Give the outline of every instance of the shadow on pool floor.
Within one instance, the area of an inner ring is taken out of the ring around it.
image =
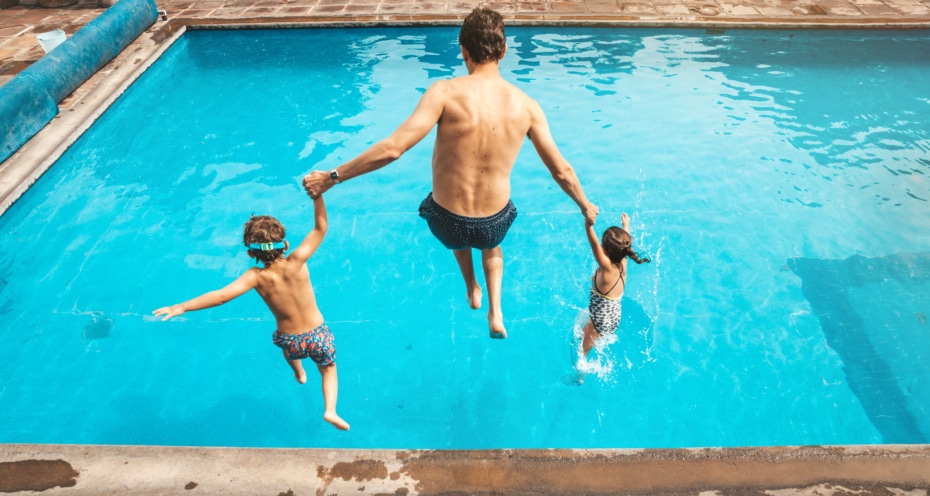
[[[901,253],[873,258],[855,256],[842,260],[824,260],[804,258],[789,259],[788,265],[801,279],[803,293],[820,322],[828,344],[842,358],[849,386],[859,399],[869,418],[887,443],[926,443],[930,435],[930,421],[920,419],[926,416],[923,410],[930,401],[930,367],[926,364],[930,354],[930,329],[926,323],[926,313],[930,313],[930,253]]]

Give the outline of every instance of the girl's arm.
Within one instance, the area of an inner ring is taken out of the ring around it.
[[[621,215],[621,226],[626,232],[631,234],[630,231],[630,220],[628,215],[624,211]],[[621,262],[622,270],[622,276],[624,280],[624,286],[626,282],[627,267],[628,257],[624,257]]]
[[[595,260],[601,270],[607,273],[612,273],[617,270],[604,252],[600,244],[600,242],[593,228],[594,224],[592,222],[585,220],[585,225],[587,237]]]
[[[157,316],[164,316],[163,321],[175,316],[181,315],[187,311],[194,311],[221,305],[245,293],[256,286],[257,278],[257,269],[253,268],[246,272],[234,281],[223,288],[209,292],[182,303],[160,308],[152,312]]]
[[[314,206],[315,224],[313,230],[305,237],[294,251],[289,255],[288,259],[303,263],[307,261],[317,249],[325,236],[328,226],[326,209],[322,193],[313,200]]]

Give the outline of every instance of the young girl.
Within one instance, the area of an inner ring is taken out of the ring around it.
[[[341,430],[348,430],[350,426],[336,412],[338,385],[335,358],[336,351],[332,334],[318,309],[309,276],[307,261],[320,245],[327,230],[327,215],[322,195],[314,199],[315,226],[288,257],[283,254],[291,247],[285,239],[286,230],[277,219],[269,216],[254,216],[245,224],[243,240],[250,256],[263,262],[264,268],[252,267],[237,279],[223,288],[212,291],[182,303],[160,308],[152,312],[165,320],[183,313],[221,305],[253,289],[257,291],[275,317],[277,329],[273,334],[273,343],[282,349],[284,357],[300,384],[306,383],[306,374],[301,363],[302,358],[310,358],[316,364],[321,376],[325,409],[323,419]]]
[[[613,226],[606,229],[599,243],[592,223],[585,221],[586,233],[594,258],[598,265],[592,280],[592,286],[590,292],[589,312],[590,318],[584,328],[582,347],[583,354],[586,357],[600,336],[614,333],[619,325],[621,314],[621,298],[624,292],[627,272],[627,257],[632,258],[637,264],[648,263],[650,259],[642,257],[631,249],[632,238],[629,232],[629,217],[624,212],[621,217],[622,228]]]

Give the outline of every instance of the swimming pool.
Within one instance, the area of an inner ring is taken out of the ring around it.
[[[392,166],[329,192],[330,234],[309,265],[321,308],[335,333],[339,349],[340,413],[354,427],[341,434],[319,420],[322,405],[317,385],[298,386],[269,340],[275,323],[256,295],[165,324],[148,317],[152,309],[220,286],[250,265],[240,245],[242,224],[252,212],[279,216],[293,238],[311,227],[311,205],[297,182],[311,167],[330,168],[391,131],[412,109],[420,93],[434,80],[464,73],[453,28],[371,29],[188,32],[0,219],[3,277],[0,300],[7,346],[0,350],[0,442],[391,448],[665,447],[926,442],[930,434],[927,327],[930,246],[927,174],[930,126],[926,32],[802,32],[511,28],[502,72],[542,104],[561,150],[576,168],[589,197],[601,207],[599,230],[630,212],[637,246],[655,262],[631,268],[619,339],[583,368],[592,372],[581,386],[576,383],[573,348],[592,269],[579,215],[526,145],[515,169],[513,195],[520,215],[503,246],[506,258],[503,304],[510,337],[502,342],[488,340],[484,312],[468,310],[454,260],[431,236],[415,209],[429,190],[430,137]]]

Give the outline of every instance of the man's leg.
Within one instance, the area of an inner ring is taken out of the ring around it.
[[[461,250],[453,250],[454,255],[458,264],[466,286],[469,304],[472,309],[480,309],[482,293],[481,288],[475,277],[471,248],[466,248]]]
[[[491,338],[503,339],[507,337],[506,330],[503,323],[503,317],[501,307],[501,293],[503,269],[503,262],[502,249],[498,246],[494,248],[482,251],[482,260],[486,283],[488,289],[489,305],[488,319]]]

